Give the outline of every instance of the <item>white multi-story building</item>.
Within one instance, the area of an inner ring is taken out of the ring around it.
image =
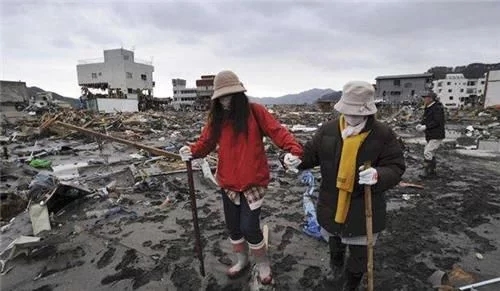
[[[442,79],[433,81],[434,84],[433,89],[445,107],[450,108],[461,108],[470,104],[473,104],[477,102],[479,97],[484,94],[485,86],[485,78],[473,79],[466,79],[463,74],[454,74],[447,74],[445,79]]]
[[[88,60],[81,60],[77,66],[78,84],[87,90],[90,89],[96,89],[107,90],[106,94],[97,95],[104,98],[91,98],[94,99],[112,99],[117,98],[121,101],[106,100],[101,102],[104,107],[114,106],[119,107],[114,109],[124,111],[137,111],[138,97],[140,93],[146,96],[152,96],[155,84],[153,80],[153,76],[154,68],[151,62],[136,60],[133,51],[122,49],[114,49],[110,50],[104,50],[104,58]],[[98,106],[97,110],[109,111],[109,108],[104,109]],[[127,101],[122,100],[127,98]]]

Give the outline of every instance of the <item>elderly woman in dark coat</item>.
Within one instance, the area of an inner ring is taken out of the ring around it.
[[[377,110],[374,104],[374,89],[370,83],[359,81],[353,81],[346,84],[340,101],[335,105],[335,109],[341,113],[341,117],[323,125],[309,142],[305,145],[303,157],[298,169],[307,169],[320,166],[322,180],[317,208],[318,219],[323,231],[329,238],[331,265],[335,275],[345,268],[346,279],[342,290],[356,290],[367,268],[367,247],[364,196],[364,185],[371,185],[374,241],[385,227],[386,207],[384,192],[398,184],[405,169],[405,164],[402,150],[394,133],[388,126],[377,121],[374,116]],[[345,250],[348,246],[350,255],[344,265]],[[362,166],[369,161],[372,167],[365,168]]]

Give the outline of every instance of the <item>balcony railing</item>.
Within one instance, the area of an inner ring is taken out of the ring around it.
[[[99,63],[104,63],[105,61],[103,57],[99,58],[89,59],[78,60],[78,64],[81,65]],[[152,65],[153,63],[154,62],[140,59],[135,59],[134,62],[148,65]]]
[[[100,58],[88,59],[78,60],[78,64],[82,65],[87,64],[99,63],[103,63],[104,62],[104,58],[102,57]]]
[[[152,65],[153,63],[154,62],[145,60],[141,59],[138,59],[136,58],[134,59],[135,63],[140,63],[148,65]]]

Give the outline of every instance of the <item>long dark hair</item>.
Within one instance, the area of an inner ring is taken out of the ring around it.
[[[247,136],[248,132],[248,119],[250,112],[249,100],[244,92],[232,94],[232,96],[229,111],[224,110],[219,98],[212,101],[210,111],[208,117],[208,121],[211,131],[210,141],[216,143],[218,142],[222,131],[222,126],[225,121],[229,121],[231,124],[235,133],[234,138],[238,137],[241,133]]]

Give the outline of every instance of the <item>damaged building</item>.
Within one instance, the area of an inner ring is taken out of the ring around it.
[[[29,101],[28,91],[25,82],[17,81],[6,81],[2,80],[0,83],[0,109],[4,112],[11,111],[15,111],[24,108]]]
[[[425,73],[423,74],[393,75],[387,76],[380,76],[376,78],[376,92],[375,98],[379,99],[391,104],[402,104],[420,102],[419,97],[425,93],[432,89],[433,73]]]
[[[468,79],[464,77],[464,75],[460,73],[455,73],[446,75],[445,79],[435,80],[433,88],[440,100],[446,108],[455,109],[463,108],[465,106],[472,106],[478,104],[482,95],[483,97],[485,86],[485,78]]]
[[[485,108],[492,107],[499,107],[500,105],[500,70],[492,70],[487,73],[486,81],[487,79],[487,81],[485,89],[485,101],[484,106]]]
[[[94,111],[107,112],[123,111],[128,112],[134,112],[138,111],[141,99],[152,97],[155,84],[153,77],[154,68],[152,62],[135,59],[134,52],[122,48],[118,49],[104,50],[104,57],[99,59],[80,60],[77,69],[78,83],[82,90],[81,102],[86,104],[88,108]]]
[[[173,92],[173,96],[172,107],[176,110],[185,110],[190,109],[203,110],[207,110],[210,105],[210,99],[213,94],[214,90],[213,86],[215,77],[215,75],[202,75],[200,79],[196,80],[196,87],[191,88],[186,86],[186,80],[177,78],[178,79],[172,79]]]

